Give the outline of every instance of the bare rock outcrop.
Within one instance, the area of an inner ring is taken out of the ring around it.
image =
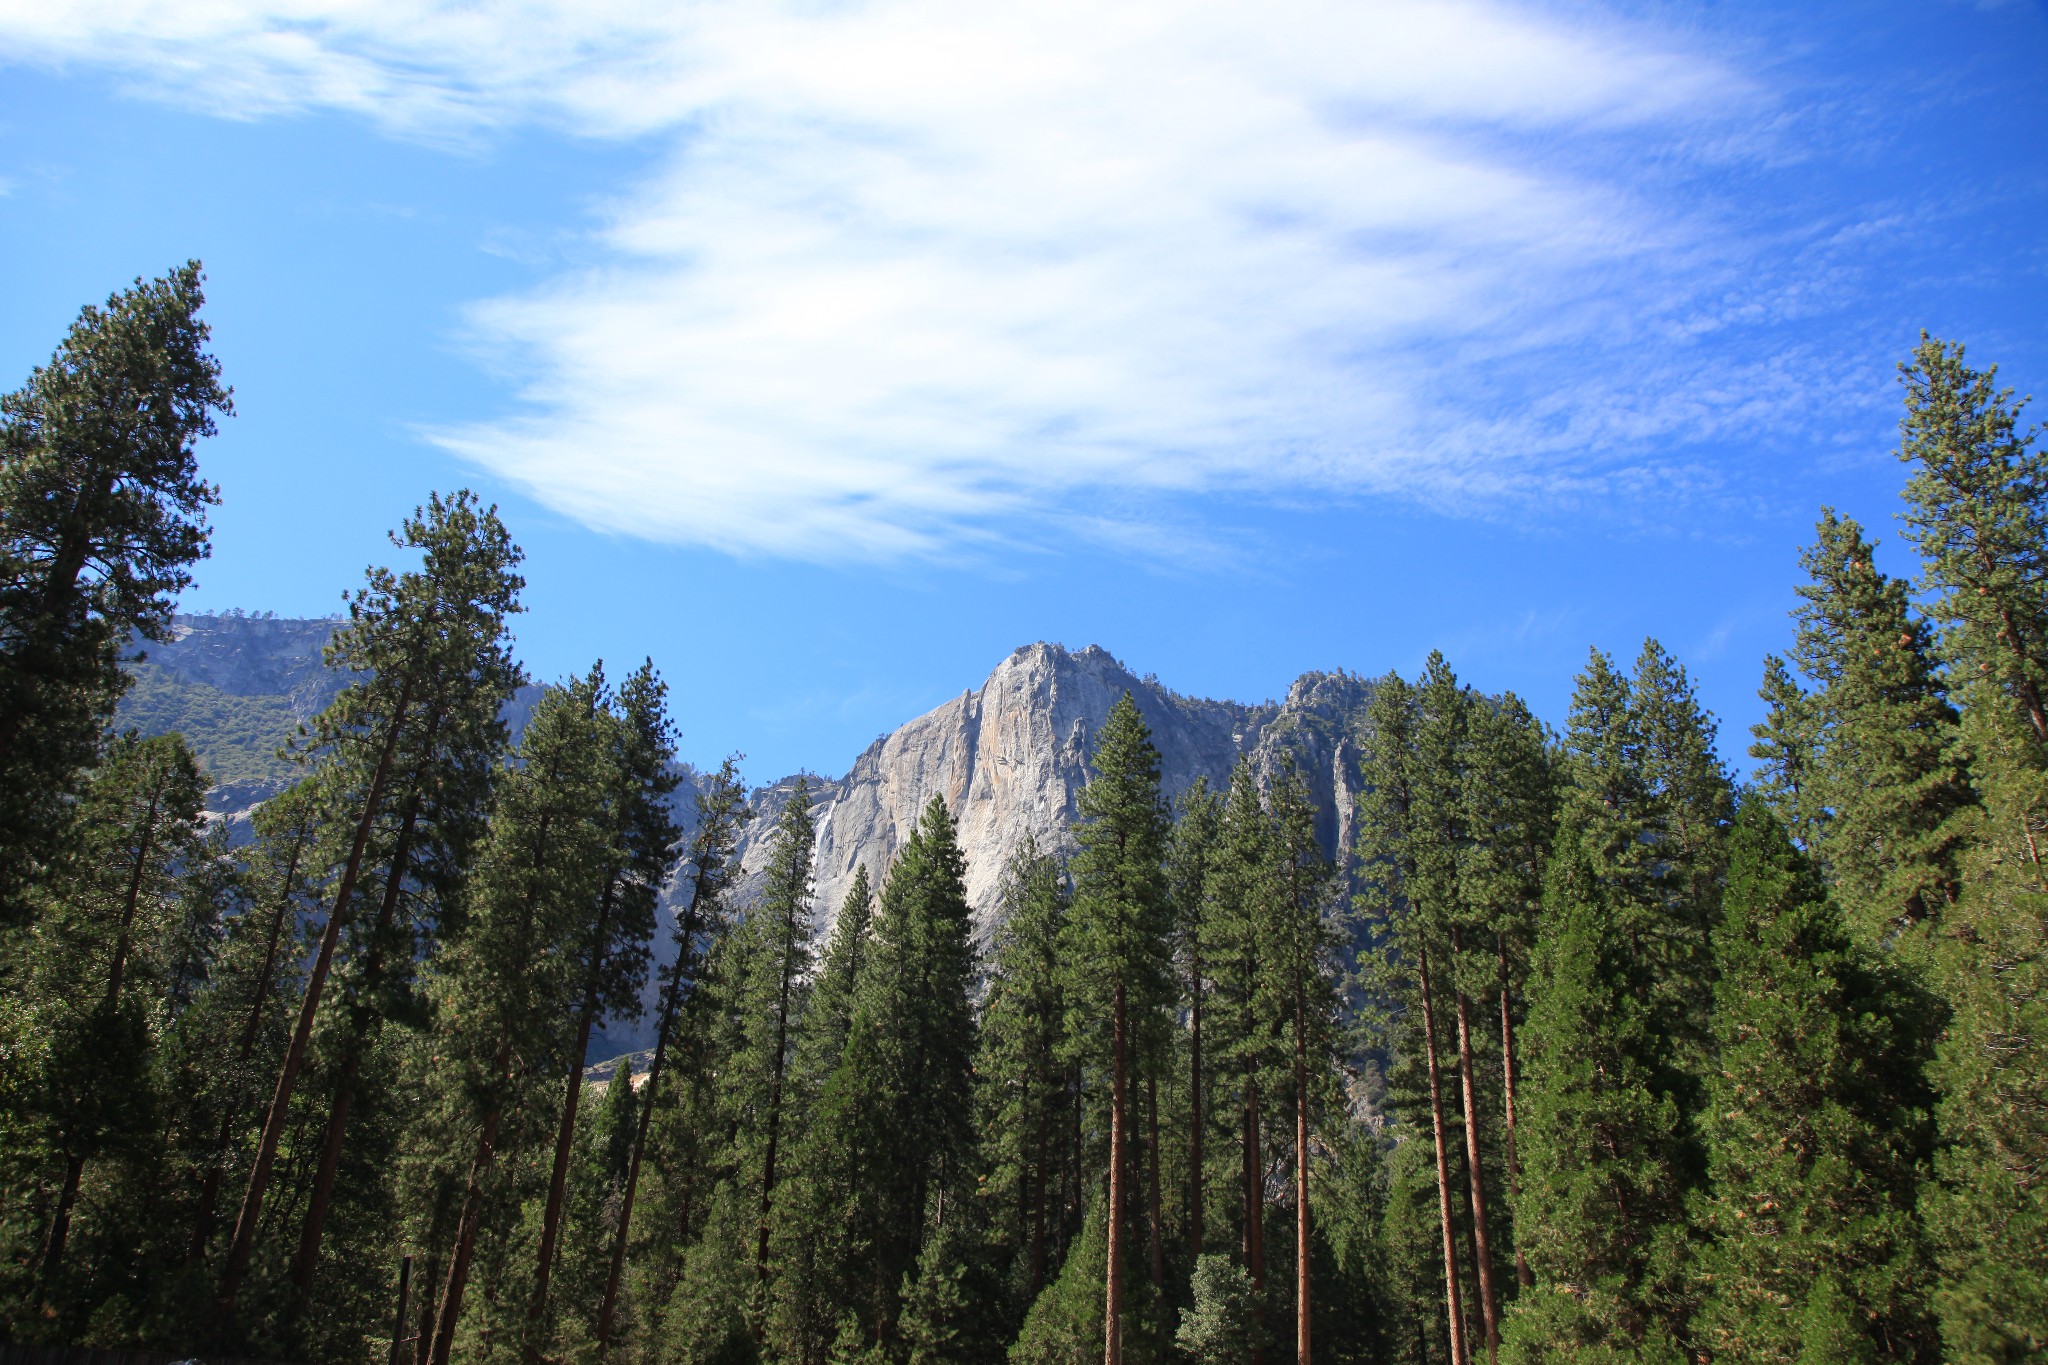
[[[928,800],[938,795],[954,814],[967,862],[967,885],[982,937],[990,931],[1003,864],[1027,836],[1048,850],[1068,850],[1094,738],[1122,693],[1131,692],[1160,750],[1163,790],[1175,799],[1199,778],[1222,788],[1240,756],[1249,756],[1258,772],[1268,777],[1287,754],[1307,778],[1320,810],[1319,833],[1328,852],[1346,863],[1352,846],[1358,746],[1371,684],[1345,673],[1313,673],[1296,680],[1284,701],[1252,705],[1187,697],[1131,672],[1099,645],[1076,651],[1042,642],[1015,650],[983,683],[871,744],[842,779],[810,779],[817,820],[817,928],[824,934],[861,865],[877,887]],[[795,783],[792,777],[759,792],[741,850],[749,882],[766,867],[768,833]]]

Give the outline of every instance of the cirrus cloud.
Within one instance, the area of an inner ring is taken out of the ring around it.
[[[1393,493],[1450,505],[1500,506],[1713,480],[1663,447],[1773,416],[1768,392],[1690,354],[1689,339],[1764,308],[1744,244],[1688,195],[1696,168],[1739,157],[1771,111],[1770,94],[1688,40],[1577,11],[1435,0],[989,5],[892,0],[837,4],[440,5],[84,2],[0,9],[0,47],[12,60],[111,69],[141,94],[251,119],[316,108],[352,111],[395,135],[458,142],[533,123],[579,138],[656,138],[654,165],[591,225],[602,262],[470,310],[471,338],[515,376],[516,398],[499,420],[429,431],[427,438],[597,528],[753,554],[891,560],[1083,532],[1135,542],[1156,500]]]

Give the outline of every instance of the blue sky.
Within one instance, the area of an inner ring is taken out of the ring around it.
[[[225,501],[191,607],[325,614],[383,551],[382,533],[430,490],[468,484],[498,502],[530,556],[520,650],[538,677],[650,653],[671,679],[688,757],[746,751],[750,777],[843,769],[866,741],[971,685],[1022,642],[1099,643],[1184,692],[1260,700],[1308,668],[1413,671],[1435,646],[1473,683],[1519,691],[1556,724],[1589,645],[1630,657],[1654,633],[1694,671],[1739,760],[1763,652],[1784,647],[1798,547],[1825,501],[1870,523],[1896,572],[1893,366],[1923,328],[1964,341],[2024,393],[2048,386],[2048,11],[2041,4],[1663,5],[1300,2],[977,5],[927,3],[445,6],[311,0],[152,7],[0,5],[0,383],[42,360],[80,304],[192,255],[208,266],[210,320],[240,410],[201,456]]]

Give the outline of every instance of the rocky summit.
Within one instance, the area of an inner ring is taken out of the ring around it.
[[[1003,864],[1027,837],[1046,850],[1067,851],[1095,735],[1120,695],[1129,690],[1150,728],[1162,761],[1163,792],[1173,800],[1199,779],[1222,788],[1242,756],[1265,778],[1289,760],[1306,776],[1317,802],[1322,846],[1345,867],[1353,846],[1359,752],[1372,683],[1348,672],[1308,673],[1295,680],[1283,700],[1252,704],[1189,697],[1133,672],[1097,644],[1076,650],[1043,641],[1018,648],[975,687],[877,740],[838,778],[805,775],[817,812],[815,931],[826,934],[858,868],[865,865],[876,887],[927,801],[940,796],[957,820],[980,939],[992,936]],[[234,817],[282,787],[293,770],[274,759],[275,749],[338,691],[346,679],[324,667],[320,651],[338,622],[198,615],[178,617],[175,642],[147,649],[121,720],[151,734],[180,728],[219,781],[211,807]],[[739,904],[747,904],[769,859],[769,835],[798,778],[793,775],[755,790],[740,847]],[[598,1047],[637,1047],[649,1025],[617,1022]],[[678,816],[690,824],[696,773],[689,770],[677,794]],[[532,706],[529,687],[507,712],[515,732]],[[657,957],[673,960],[667,932],[657,937]]]
[[[967,886],[983,938],[989,933],[1004,861],[1027,838],[1052,851],[1069,848],[1093,737],[1122,693],[1131,692],[1161,753],[1163,790],[1174,799],[1199,778],[1222,788],[1241,755],[1265,776],[1287,757],[1307,776],[1318,802],[1324,848],[1342,860],[1352,847],[1358,746],[1371,684],[1348,673],[1309,673],[1296,680],[1284,701],[1253,705],[1186,697],[1150,677],[1137,677],[1100,645],[1074,651],[1044,641],[1017,649],[975,688],[873,742],[842,779],[808,778],[816,808],[817,927],[826,932],[859,867],[866,866],[876,886],[928,800],[940,796],[954,815],[967,862]],[[750,879],[766,867],[768,834],[797,781],[794,775],[758,792],[740,854]]]

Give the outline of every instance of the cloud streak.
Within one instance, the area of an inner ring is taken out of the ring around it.
[[[586,138],[657,137],[656,165],[600,215],[601,265],[471,309],[472,340],[515,378],[516,402],[502,420],[429,432],[430,439],[595,528],[740,552],[840,561],[946,557],[1073,534],[1143,544],[1148,500],[1390,493],[1485,510],[1711,484],[1714,476],[1654,448],[1772,419],[1773,399],[1688,356],[1687,337],[1761,307],[1736,237],[1681,205],[1692,167],[1730,156],[1769,115],[1769,93],[1674,37],[1542,9],[1429,2],[973,6],[906,0],[830,5],[460,6],[87,3],[0,11],[0,43],[14,60],[114,68],[139,91],[238,118],[340,108],[402,136],[458,141],[533,122]]]

